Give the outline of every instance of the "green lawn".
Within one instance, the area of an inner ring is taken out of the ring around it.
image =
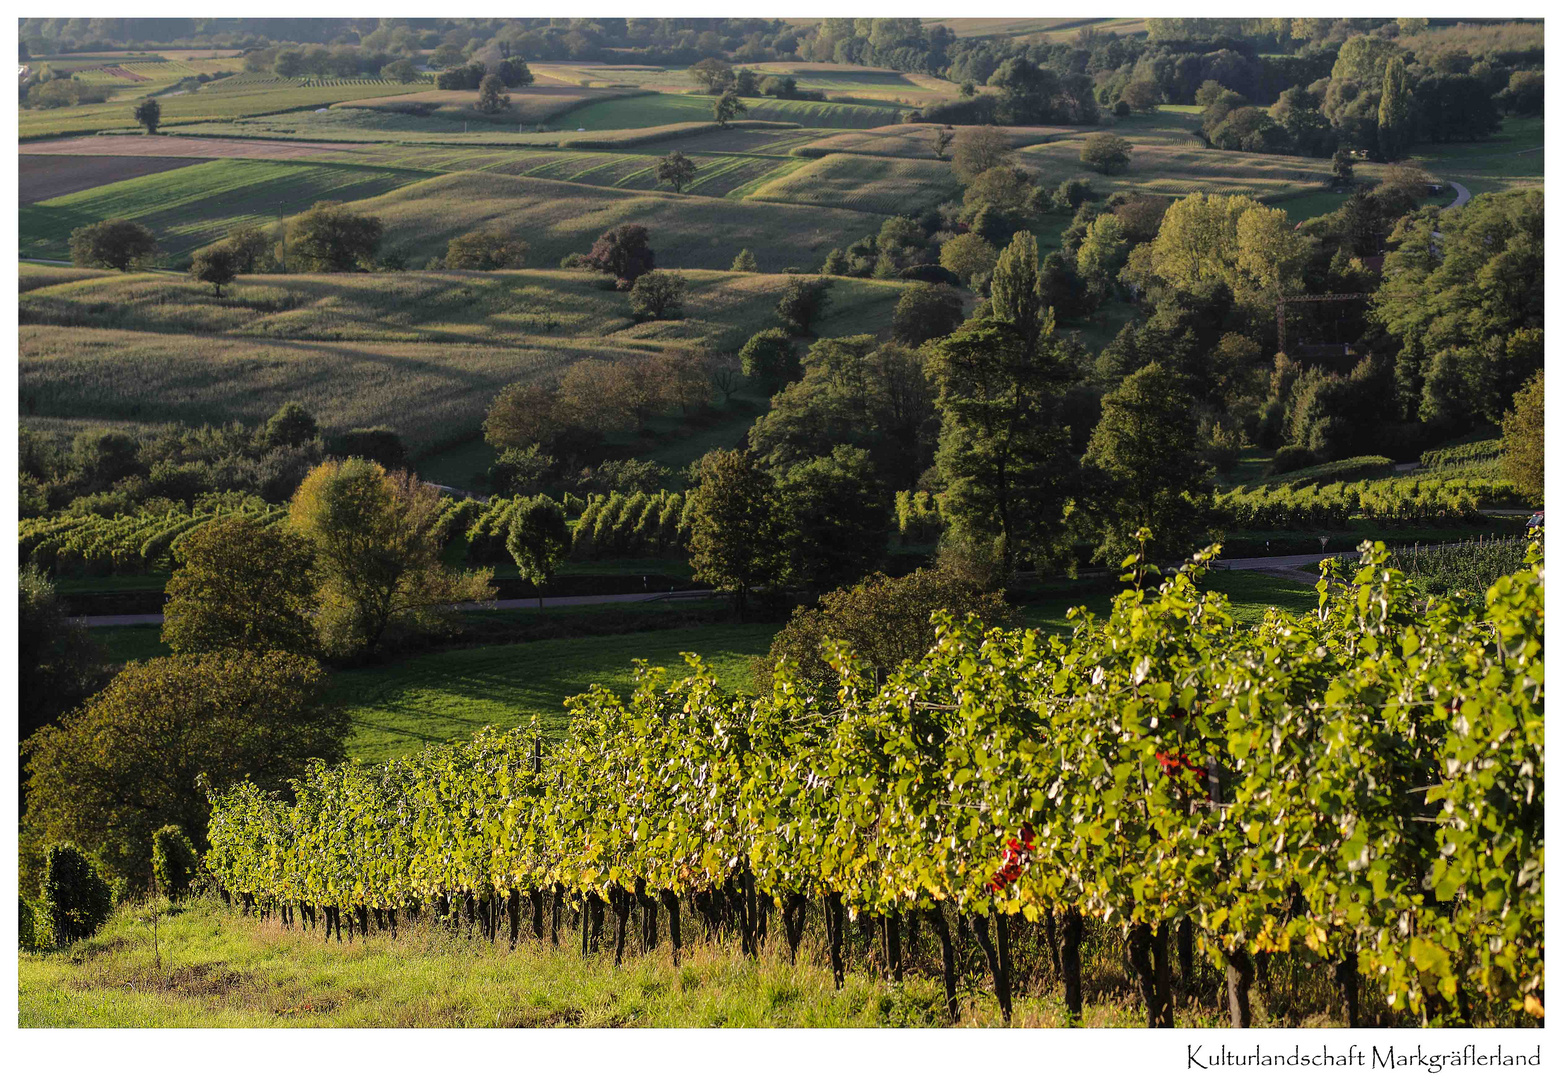
[[[750,659],[766,652],[778,626],[771,624],[720,624],[681,630],[541,641],[444,651],[394,663],[341,673],[333,679],[332,698],[348,710],[356,727],[347,747],[351,756],[380,761],[414,751],[424,745],[467,736],[487,725],[514,726],[537,714],[549,732],[562,733],[568,716],[562,701],[597,683],[625,693],[632,687],[633,663],[637,658],[672,669],[683,665],[679,654],[689,650],[702,656],[732,690],[748,690]]]

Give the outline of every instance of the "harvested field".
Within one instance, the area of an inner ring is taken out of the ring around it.
[[[18,293],[25,293],[36,289],[88,279],[118,276],[118,272],[111,270],[83,268],[23,262],[19,264]]]
[[[40,155],[22,154],[18,160],[18,185],[19,203],[24,205],[51,199],[122,180],[180,168],[193,164],[189,159],[173,157],[88,156]]]
[[[319,143],[203,138],[167,135],[101,135],[26,143],[25,155],[102,156],[211,159],[220,158],[247,158],[269,160],[287,160],[310,156],[325,151],[340,151],[342,147],[333,143]]]

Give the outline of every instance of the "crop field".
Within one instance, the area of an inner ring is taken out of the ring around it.
[[[680,122],[710,120],[715,99],[707,95],[655,93],[588,104],[556,118],[559,126],[601,130],[648,127]],[[753,98],[745,98],[748,119],[790,122],[803,126],[833,128],[864,128],[881,126],[899,119],[900,109],[890,106]]]
[[[300,213],[321,199],[352,201],[374,196],[422,177],[390,169],[296,163],[218,160],[114,183],[20,208],[19,239],[22,255],[45,258],[69,258],[68,239],[73,228],[117,216],[136,220],[156,234],[164,258],[175,262],[241,223],[274,220],[278,213]]]
[[[941,126],[932,124],[896,124],[870,129],[831,133],[792,150],[796,156],[820,157],[832,153],[848,153],[881,156],[933,159],[933,141]],[[1000,129],[1010,136],[1011,144],[1018,148],[1042,143],[1065,134],[1073,134],[1078,129],[1038,127],[1010,127]]]
[[[550,379],[575,360],[628,358],[671,346],[697,344],[730,351],[774,319],[773,308],[787,280],[779,275],[692,271],[686,319],[636,324],[624,294],[597,288],[598,275],[556,270],[242,277],[221,300],[183,278],[157,274],[72,276],[67,268],[38,270],[61,280],[34,284],[22,296],[19,383],[32,426],[70,432],[91,421],[139,427],[172,421],[194,423],[262,420],[288,399],[299,399],[330,432],[383,423],[400,431],[414,455],[474,437],[493,395],[510,381]],[[904,285],[897,282],[838,280],[820,334],[884,331]],[[405,408],[410,399],[421,403],[415,414]]]
[[[648,227],[660,268],[727,268],[742,248],[766,251],[779,266],[816,267],[828,250],[879,228],[880,217],[848,210],[769,203],[762,212],[747,201],[684,198],[667,194],[624,192],[559,181],[476,173],[462,173],[433,178],[354,205],[355,210],[380,216],[398,244],[404,244],[412,257],[424,259],[444,252],[450,238],[479,227],[499,227],[528,238],[534,265],[551,265],[572,252],[585,252],[601,232],[620,223],[635,222]]]
[[[116,271],[109,270],[82,268],[33,263],[21,263],[19,268],[18,283],[18,293],[25,293],[31,290],[83,280],[118,276]]]
[[[311,85],[309,80],[258,74],[241,74],[206,84],[197,92],[166,95],[160,99],[164,128],[206,121],[231,121],[242,117],[322,106],[375,94],[382,96],[420,91],[424,85],[359,80],[341,81],[341,85]],[[53,109],[26,109],[19,112],[19,136],[21,140],[78,134],[92,134],[102,130],[135,130],[131,110],[135,99],[156,88],[157,84],[145,83],[117,92],[118,96],[105,103]]]
[[[556,62],[540,62],[529,65],[537,81],[587,88],[626,88],[673,93],[688,93],[700,90],[700,84],[683,69],[640,65],[573,64]]]
[[[510,106],[496,113],[483,113],[476,108],[477,92],[473,90],[423,90],[412,93],[344,101],[337,108],[387,111],[423,119],[485,123],[496,125],[536,124],[551,120],[564,113],[587,104],[619,98],[635,91],[557,86],[533,86],[509,91]]]
[[[184,167],[192,164],[191,160],[175,157],[156,157],[52,155],[21,154],[18,163],[18,188],[19,202],[24,205],[56,198],[114,182]]]
[[[939,161],[846,154],[830,154],[757,188],[748,198],[759,201],[777,201],[800,205],[830,206],[884,215],[912,213],[940,204],[954,196],[959,186],[948,163]]]
[[[949,27],[958,37],[999,36],[1044,41],[1072,40],[1080,30],[1088,28],[1098,32],[1113,32],[1123,36],[1144,35],[1147,31],[1146,20],[1141,18],[943,18],[927,21]]]
[[[1322,190],[1331,183],[1330,161],[1321,159],[1206,149],[1190,135],[1198,126],[1198,116],[1158,110],[1154,115],[1124,119],[1109,129],[1132,144],[1129,170],[1108,177],[1092,171],[1078,159],[1090,130],[1077,130],[1017,151],[1016,162],[1034,172],[1045,191],[1072,177],[1086,180],[1103,195],[1123,190],[1179,197],[1197,191],[1220,195],[1243,194],[1268,201]],[[1356,169],[1359,179],[1375,179],[1384,167],[1364,163]]]
[[[959,90],[958,84],[932,76],[845,64],[805,63],[777,61],[753,65],[762,74],[793,75],[800,89],[824,91],[831,100],[881,102],[916,108],[957,98]]]

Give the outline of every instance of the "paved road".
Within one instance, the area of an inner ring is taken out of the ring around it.
[[[1442,213],[1462,206],[1469,202],[1472,196],[1469,190],[1458,182],[1452,181],[1447,181],[1456,193],[1456,199],[1448,206],[1443,208]]]
[[[555,608],[619,603],[680,601],[706,598],[714,594],[712,589],[671,592],[649,592],[587,596],[549,597],[544,599],[543,610],[551,610]],[[162,613],[78,617],[75,621],[89,627],[116,627],[146,625],[160,625],[164,620]],[[492,601],[488,603],[465,603],[453,606],[455,610],[499,610],[538,609],[538,601],[534,598]]]
[[[1242,570],[1292,570],[1316,563],[1325,558],[1334,558],[1344,561],[1350,561],[1360,557],[1356,550],[1331,552],[1296,555],[1286,555],[1239,559],[1223,559],[1218,562],[1219,569]]]

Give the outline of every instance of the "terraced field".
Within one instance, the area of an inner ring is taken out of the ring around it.
[[[41,258],[69,258],[69,233],[79,226],[114,217],[130,218],[148,227],[156,235],[164,258],[177,264],[195,249],[216,239],[238,223],[274,220],[279,213],[299,213],[323,198],[353,201],[377,195],[419,179],[423,175],[393,169],[262,161],[219,160],[117,182],[21,207],[19,219],[19,238],[22,255]]]
[[[602,130],[653,126],[680,122],[711,120],[714,99],[709,96],[658,93],[589,104],[557,117],[558,126]],[[831,128],[867,128],[895,122],[900,118],[901,109],[891,106],[784,100],[765,98],[744,98],[748,119],[791,122],[804,126]]]
[[[1088,180],[1095,190],[1106,195],[1119,190],[1147,192],[1177,197],[1199,190],[1211,194],[1245,194],[1269,200],[1321,190],[1331,183],[1330,162],[1320,159],[1206,149],[1191,136],[1199,123],[1197,115],[1163,109],[1149,116],[1126,118],[1110,129],[1132,143],[1131,163],[1127,172],[1107,177],[1092,171],[1078,159],[1090,130],[1070,129],[1045,143],[1018,150],[1015,161],[1034,173],[1044,190],[1072,177]],[[1384,167],[1364,163],[1357,168],[1358,178],[1373,179],[1381,174]]]
[[[660,267],[725,269],[743,247],[763,252],[778,266],[817,267],[827,251],[878,228],[883,215],[827,207],[688,198],[666,193],[620,191],[561,181],[480,173],[452,174],[401,187],[385,195],[355,203],[353,209],[380,216],[387,226],[388,239],[419,260],[443,253],[451,237],[478,227],[497,227],[527,238],[535,265],[554,265],[566,254],[586,251],[602,230],[627,222],[643,223],[649,229]]]
[[[69,432],[102,421],[134,429],[176,420],[194,424],[262,420],[287,400],[300,400],[329,432],[384,423],[398,429],[415,454],[471,439],[497,389],[514,380],[550,379],[575,360],[632,357],[671,346],[699,344],[730,352],[755,331],[774,322],[774,304],[788,281],[780,275],[690,270],[686,319],[636,324],[624,294],[600,288],[597,274],[551,270],[335,275],[282,275],[241,278],[221,300],[181,277],[148,273],[123,275],[28,267],[29,286],[20,300],[19,387],[29,426]],[[883,332],[904,286],[899,282],[838,280],[820,334]]]
[[[477,92],[470,90],[423,90],[413,93],[357,99],[339,103],[337,108],[375,110],[414,118],[509,126],[544,123],[583,105],[622,97],[640,91],[617,89],[589,89],[578,87],[543,85],[508,91],[511,105],[497,113],[483,113],[476,108]]]
[[[891,124],[871,129],[831,133],[797,147],[792,152],[798,156],[819,157],[832,153],[849,153],[884,156],[933,159],[933,140],[941,128],[938,124]],[[1043,143],[1064,134],[1073,134],[1077,129],[1040,127],[1008,127],[999,129],[1009,135],[1012,146],[1022,147]]]
[[[164,95],[161,99],[163,127],[210,121],[229,121],[243,117],[325,106],[350,99],[418,92],[424,85],[360,80],[326,80],[288,79],[266,74],[244,73],[206,84],[195,92]],[[19,137],[23,140],[77,134],[91,134],[103,130],[135,130],[131,109],[134,100],[178,80],[172,77],[162,82],[127,84],[105,103],[64,108],[22,110],[19,114]],[[213,61],[232,68],[232,61]]]
[[[828,206],[881,215],[914,213],[952,199],[959,187],[948,162],[839,153],[822,157],[758,187],[747,197],[752,200],[781,202],[799,205]]]

